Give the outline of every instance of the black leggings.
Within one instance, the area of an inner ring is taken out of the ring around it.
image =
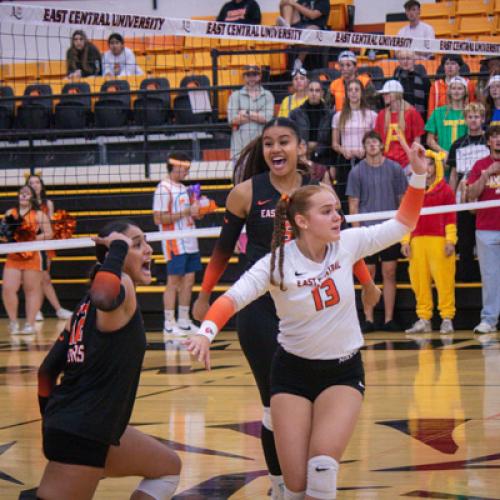
[[[261,401],[264,407],[270,407],[270,379],[271,367],[274,355],[278,347],[277,337],[279,330],[279,323],[274,304],[268,293],[250,304],[239,312],[237,318],[237,328],[240,345],[253,373],[260,395]],[[273,475],[280,475],[281,473],[271,432],[262,426],[262,444],[269,472]]]

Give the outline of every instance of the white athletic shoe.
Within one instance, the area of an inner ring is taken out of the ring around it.
[[[432,328],[430,320],[418,319],[413,325],[412,327],[406,330],[405,329],[405,333],[427,333],[432,331]]]
[[[289,28],[290,26],[290,25],[282,16],[278,16],[276,19],[276,26],[286,27]]]
[[[8,326],[9,332],[9,334],[14,335],[19,333],[19,322],[16,320],[12,321],[10,321]]]
[[[485,321],[481,321],[474,329],[473,331],[476,333],[486,334],[487,333],[494,333],[498,330],[496,328]]]
[[[32,335],[36,333],[36,329],[34,325],[27,323],[25,323],[24,327],[22,330],[18,331],[18,334],[25,335]]]
[[[164,322],[164,325],[163,330],[165,334],[176,334],[177,329],[177,325],[175,321],[176,320],[171,321],[166,319]]]
[[[44,317],[41,311],[38,311],[35,317],[35,321],[39,322],[44,321]]]
[[[454,332],[454,327],[451,319],[449,319],[445,318],[444,320],[443,318],[440,328],[440,333],[443,334],[449,334]]]
[[[184,335],[195,334],[198,332],[199,328],[190,320],[179,320],[177,324],[178,334],[180,335]]]
[[[72,311],[66,309],[61,307],[56,313],[57,318],[61,320],[66,320],[71,318],[72,316]]]

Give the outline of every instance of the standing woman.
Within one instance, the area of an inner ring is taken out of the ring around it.
[[[290,195],[298,188],[310,183],[309,177],[298,172],[299,156],[305,155],[306,147],[294,122],[285,118],[278,118],[266,123],[261,136],[245,149],[239,159],[244,167],[241,182],[232,189],[226,200],[226,211],[221,233],[205,272],[200,293],[193,307],[193,316],[201,322],[208,311],[211,292],[223,274],[242,229],[245,224],[248,238],[246,250],[247,269],[270,251],[273,231],[275,209],[282,195]],[[261,435],[262,445],[273,489],[273,499],[280,499],[283,479],[275,447],[270,409],[270,373],[272,360],[278,346],[277,341],[279,321],[274,304],[269,294],[265,294],[239,312],[237,320],[237,333],[243,352],[249,363],[258,387],[263,408]],[[377,303],[380,293],[371,280],[365,265],[359,272],[359,278],[365,285],[365,299]]]
[[[151,283],[150,267],[152,250],[141,230],[130,221],[117,221],[106,225],[95,239],[98,264],[94,270],[90,290],[83,298],[40,367],[38,374],[39,400],[43,423],[43,450],[48,461],[36,497],[45,500],[92,499],[101,477],[142,476],[146,478],[141,481],[132,495],[131,499],[171,499],[177,487],[181,465],[179,457],[160,442],[128,425],[136,394],[146,345],[145,331],[134,285]],[[64,374],[60,383],[56,385],[60,373]]]
[[[35,320],[36,314],[39,310],[42,298],[41,290],[42,286],[42,275],[45,268],[45,263],[41,252],[35,251],[31,252],[13,253],[7,255],[3,273],[2,299],[9,318],[9,333],[35,334]],[[34,190],[29,185],[25,185],[19,191],[18,206],[8,210],[5,215],[5,220],[9,219],[20,228],[16,230],[24,229],[29,240],[41,240],[52,239],[52,230],[49,218],[40,210]],[[24,328],[20,331],[18,320],[18,292],[22,282],[25,299],[26,322]]]
[[[72,34],[71,41],[71,45],[66,54],[67,72],[68,78],[73,78],[77,79],[92,76],[100,76],[102,73],[102,65],[101,54],[95,45],[88,40],[85,32],[81,30],[77,30]]]
[[[46,262],[45,268],[43,272],[43,282],[42,280],[43,294],[41,304],[43,304],[43,296],[45,296],[55,310],[57,318],[65,320],[71,318],[71,312],[61,306],[51,280],[50,272],[51,260],[55,255],[55,251],[51,250],[47,251],[42,251],[42,256]],[[52,221],[54,213],[54,205],[52,201],[47,198],[45,186],[40,175],[33,174],[26,178],[26,185],[29,185],[34,191],[36,195],[36,199],[41,211]],[[43,321],[43,316],[40,310],[36,313],[36,321]]]
[[[276,208],[275,230],[273,234],[272,252],[261,259],[211,306],[197,334],[186,342],[189,350],[209,367],[209,344],[231,316],[266,293],[270,293],[280,320],[278,341],[280,346],[274,357],[271,375],[271,411],[279,460],[285,481],[285,499],[336,499],[337,474],[342,455],[350,439],[360,412],[365,386],[363,365],[360,350],[363,340],[356,311],[352,271],[357,260],[396,243],[416,225],[423,200],[425,184],[425,150],[415,143],[409,152],[414,173],[395,219],[377,225],[340,231],[341,217],[335,210],[336,198],[325,186],[308,186],[297,189],[288,200],[283,196]],[[291,225],[296,239],[285,244],[286,221]],[[262,349],[256,327],[253,338],[254,350]]]
[[[330,170],[330,178],[337,181],[335,189],[341,201],[345,201],[345,193],[347,180],[350,169],[365,156],[363,141],[364,133],[374,129],[377,113],[368,107],[364,86],[360,80],[354,79],[347,84],[347,98],[341,111],[335,113],[332,124],[332,148],[338,155],[336,167]]]
[[[486,89],[487,94],[485,103],[486,111],[485,126],[487,128],[491,126],[496,126],[500,125],[500,74],[491,76],[487,84]]]

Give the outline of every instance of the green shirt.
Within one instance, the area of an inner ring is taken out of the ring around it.
[[[435,109],[425,125],[425,130],[437,136],[437,141],[440,147],[447,151],[449,151],[453,142],[467,133],[467,128],[462,110],[456,110],[448,108],[448,106],[442,106]]]

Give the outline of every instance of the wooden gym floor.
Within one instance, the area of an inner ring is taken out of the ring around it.
[[[444,337],[436,333],[409,338],[403,334],[377,332],[367,335],[363,355],[366,373],[367,391],[362,413],[354,435],[344,456],[339,478],[339,499],[381,499],[414,498],[500,500],[500,346],[497,335],[474,337],[468,330]],[[184,466],[177,498],[196,499],[266,499],[269,486],[258,435],[261,407],[253,379],[234,333],[222,333],[213,346],[213,371],[207,372],[192,361],[176,339],[164,339],[162,333],[148,333],[149,344],[132,421],[142,431],[164,440],[179,452]],[[6,320],[0,320],[0,499],[33,498],[45,464],[41,450],[40,423],[36,393],[36,370],[62,325],[47,319],[36,336],[8,336]],[[126,499],[137,483],[137,478],[102,480],[95,499]]]

